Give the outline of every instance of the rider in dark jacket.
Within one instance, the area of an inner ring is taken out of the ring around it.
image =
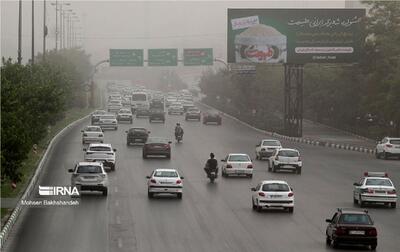
[[[177,138],[179,136],[183,136],[184,132],[181,126],[180,127],[180,123],[177,123],[175,129],[175,137]]]
[[[210,153],[210,159],[207,160],[206,165],[204,169],[209,177],[209,175],[210,172],[215,170],[216,171],[216,175],[218,175],[218,161],[213,157],[215,157],[213,153]]]

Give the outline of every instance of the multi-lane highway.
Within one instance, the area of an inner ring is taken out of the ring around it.
[[[5,251],[21,252],[34,251],[47,252],[82,251],[136,251],[149,252],[169,251],[173,252],[184,251],[267,251],[276,252],[303,251],[333,251],[325,245],[325,221],[337,207],[353,207],[352,194],[352,184],[360,178],[364,171],[386,171],[400,189],[400,162],[396,160],[377,160],[371,155],[283,141],[283,146],[298,148],[302,154],[303,170],[301,175],[286,173],[267,173],[267,162],[255,161],[254,178],[219,178],[215,184],[210,184],[203,171],[203,166],[210,152],[214,152],[219,161],[228,152],[244,152],[254,157],[255,143],[266,136],[225,117],[221,126],[206,125],[196,122],[184,122],[183,116],[168,116],[165,124],[149,123],[147,119],[135,119],[133,125],[148,127],[152,136],[165,136],[172,140],[175,122],[181,122],[185,131],[183,144],[172,143],[172,159],[142,159],[141,147],[126,147],[125,131],[132,125],[120,125],[118,131],[107,131],[104,138],[117,149],[117,171],[109,173],[110,185],[108,198],[98,195],[83,195],[78,207],[60,207],[28,208],[20,217],[6,244]],[[40,181],[39,185],[70,185],[70,175],[66,172],[75,162],[83,159],[80,129],[90,122],[87,120],[65,134],[57,144],[46,165],[46,170]],[[251,187],[262,179],[282,179],[291,183],[295,193],[295,209],[293,214],[281,211],[264,211],[260,213],[251,210]],[[148,200],[145,177],[155,168],[178,168],[184,177],[184,191],[182,200],[166,197]],[[400,210],[381,207],[369,207],[369,212],[375,221],[378,231],[378,251],[389,252],[400,249]],[[345,251],[366,250],[361,248],[347,247]]]

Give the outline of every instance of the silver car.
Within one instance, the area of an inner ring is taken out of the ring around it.
[[[98,123],[102,130],[107,129],[112,129],[117,130],[118,128],[118,123],[115,115],[113,114],[106,114],[108,115],[104,115],[100,116]]]
[[[71,185],[78,188],[79,192],[84,191],[101,191],[104,196],[107,196],[109,183],[107,174],[104,169],[103,164],[99,162],[80,162],[72,169],[67,170],[72,173],[71,178]]]
[[[82,144],[84,144],[88,142],[96,142],[103,143],[104,139],[104,134],[100,126],[86,126],[82,131],[81,129],[82,135]]]

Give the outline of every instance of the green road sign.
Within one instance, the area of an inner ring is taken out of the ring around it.
[[[176,49],[149,49],[148,52],[148,66],[177,66],[178,50]]]
[[[214,58],[213,57],[213,49],[211,48],[199,48],[195,49],[184,49],[184,66],[192,66],[209,65],[213,65]]]
[[[110,66],[143,66],[143,49],[110,49]]]

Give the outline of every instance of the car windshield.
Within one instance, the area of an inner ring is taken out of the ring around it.
[[[196,113],[201,111],[199,110],[194,108],[190,108],[189,110],[188,108],[188,112],[192,112],[192,113],[196,112]]]
[[[264,184],[262,188],[262,191],[269,192],[287,192],[291,190],[287,184],[279,183],[267,183],[269,184]]]
[[[398,139],[394,140],[391,140],[389,141],[391,144],[400,145],[400,139],[396,140]]]
[[[120,110],[119,113],[129,113],[130,115],[131,111],[127,109],[123,109],[125,110]]]
[[[154,177],[162,177],[173,178],[178,177],[178,176],[177,172],[173,171],[157,171],[154,173]]]
[[[265,146],[281,146],[280,142],[278,141],[276,141],[272,140],[274,141],[268,140],[264,141],[263,141],[262,145]]]
[[[96,165],[82,165],[78,167],[77,172],[78,173],[102,173],[102,170],[100,166]]]
[[[98,127],[88,127],[83,131],[90,132],[101,132],[101,129]]]
[[[89,148],[89,151],[102,152],[112,152],[112,149],[110,147],[106,146],[93,146]]]
[[[365,214],[352,214],[348,213],[350,214],[343,214],[340,216],[339,223],[342,224],[361,224],[368,225],[372,224],[372,222],[369,216]]]
[[[113,100],[108,102],[111,104],[119,104],[122,102],[120,101]]]
[[[298,157],[299,155],[300,154],[296,151],[290,150],[281,150],[280,152],[279,150],[278,156],[289,157]]]
[[[367,179],[367,180],[365,184],[368,186],[393,186],[390,180],[388,179],[380,179],[371,178]]]
[[[249,162],[250,160],[250,158],[246,155],[230,155],[228,161],[237,162]]]

